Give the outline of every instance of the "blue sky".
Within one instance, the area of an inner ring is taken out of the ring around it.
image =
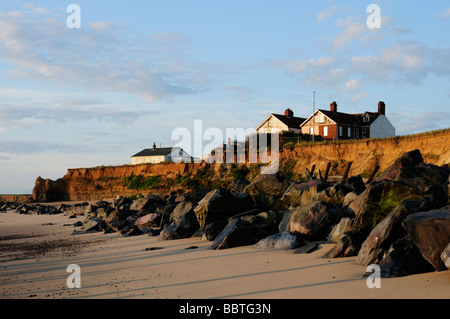
[[[385,101],[388,117],[401,135],[449,127],[450,77],[450,6],[448,1],[252,1],[98,1],[17,1],[0,2],[0,193],[30,193],[38,176],[55,179],[64,176],[68,168],[129,164],[131,155],[156,143],[172,147],[171,133],[178,126],[193,130],[194,120],[203,120],[203,128],[216,127],[224,132],[227,127],[256,127],[271,113],[291,108],[297,116],[309,117],[312,106],[312,91],[316,92],[316,108],[327,108],[334,99],[342,112],[376,111],[379,100]],[[68,29],[66,7],[73,2],[81,7],[81,29]],[[366,10],[371,3],[381,7],[381,29],[368,29],[366,22],[369,15]]]

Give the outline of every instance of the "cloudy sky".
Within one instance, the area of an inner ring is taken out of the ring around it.
[[[129,164],[131,155],[154,144],[171,146],[178,142],[171,140],[172,132],[179,127],[193,129],[194,120],[203,120],[203,129],[214,127],[224,131],[228,127],[256,127],[271,113],[291,108],[297,116],[309,117],[312,107],[312,91],[316,92],[316,108],[327,108],[334,99],[342,112],[376,111],[378,101],[385,100],[388,117],[401,135],[450,127],[450,6],[448,1],[333,1],[329,0],[237,1],[186,0],[148,1],[59,0],[37,1],[6,0],[0,3],[0,194],[30,193],[38,176],[55,179],[64,176],[68,168]],[[74,2],[81,8],[81,28],[67,28],[68,6]],[[367,6],[377,4],[381,10],[381,28],[369,28]]]

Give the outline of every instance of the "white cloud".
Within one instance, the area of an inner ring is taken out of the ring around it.
[[[354,79],[351,79],[346,82],[345,83],[344,89],[348,91],[353,91],[357,90],[360,86],[360,84],[358,80]]]
[[[333,5],[325,8],[317,14],[317,23],[321,23],[324,20],[334,15],[339,11],[339,7],[335,5]]]
[[[450,17],[450,8],[448,8],[439,16],[440,18],[446,20],[444,19],[449,19]]]
[[[127,33],[122,25],[104,21],[96,22],[77,30],[65,28],[65,22],[48,14],[43,15],[41,9],[39,15],[31,11],[0,13],[0,58],[14,65],[7,73],[10,77],[53,82],[70,86],[82,87],[99,92],[119,92],[136,95],[147,102],[153,102],[162,100],[173,101],[177,95],[194,94],[203,90],[203,83],[198,81],[198,72],[194,67],[190,67],[185,54],[187,38],[176,34],[153,35],[149,38]]]

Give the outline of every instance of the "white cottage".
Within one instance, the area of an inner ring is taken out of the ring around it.
[[[131,157],[131,164],[133,165],[144,164],[149,163],[156,164],[164,162],[192,162],[193,158],[186,152],[182,148],[178,147],[172,148],[171,147],[165,148],[157,148],[155,143],[152,149],[145,149]]]

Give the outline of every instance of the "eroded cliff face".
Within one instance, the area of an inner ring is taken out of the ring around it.
[[[113,198],[119,195],[126,196],[156,194],[163,197],[173,191],[208,188],[230,187],[236,178],[244,175],[251,180],[259,174],[260,165],[254,164],[214,164],[198,163],[188,164],[163,163],[159,164],[127,165],[122,166],[75,169],[69,169],[65,176],[55,181],[38,177],[33,192],[33,199],[40,202],[51,201],[86,201]],[[290,148],[284,148],[280,155],[280,170],[291,178],[296,179],[303,177],[306,168],[310,169],[315,164],[317,173],[320,168],[322,175],[328,163],[331,163],[330,176],[343,174],[349,162],[353,162],[349,174],[368,177],[375,167],[379,166],[381,172],[391,165],[396,159],[404,153],[412,150],[419,149],[426,163],[440,166],[450,163],[450,129],[429,133],[395,138],[303,145]]]

